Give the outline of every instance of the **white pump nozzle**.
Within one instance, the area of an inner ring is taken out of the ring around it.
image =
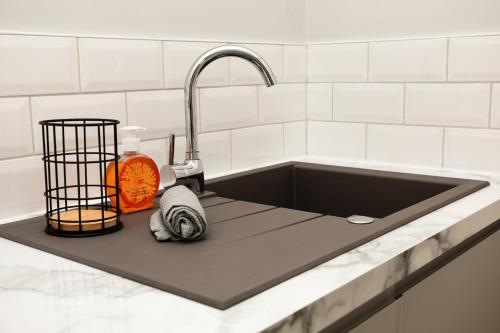
[[[145,129],[144,127],[134,126],[127,126],[122,128],[121,128],[123,135],[122,141],[124,150],[124,152],[138,152],[140,149],[140,143],[141,141],[138,134],[146,130]]]

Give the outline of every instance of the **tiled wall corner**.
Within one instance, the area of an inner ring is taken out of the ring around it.
[[[328,83],[308,83],[307,86],[307,120],[332,120],[332,84]]]
[[[289,83],[296,82],[306,82],[307,68],[307,63],[306,59],[307,55],[306,46],[298,45],[285,45],[283,48],[283,82]]]
[[[284,124],[284,157],[287,159],[291,159],[302,156],[306,155],[306,137],[307,125],[306,121],[300,121],[298,122],[292,122]]]

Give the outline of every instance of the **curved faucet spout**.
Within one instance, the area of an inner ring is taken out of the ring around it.
[[[272,72],[268,64],[256,53],[246,48],[238,46],[228,45],[214,48],[209,50],[204,53],[194,62],[187,75],[184,88],[185,98],[185,114],[186,136],[186,161],[195,160],[199,160],[198,142],[196,104],[196,95],[195,91],[199,75],[206,66],[217,59],[230,56],[242,58],[250,62],[260,73],[267,87],[275,85],[276,81]]]
[[[199,75],[207,65],[217,59],[230,56],[238,57],[249,61],[260,73],[266,85],[269,87],[276,84],[274,76],[268,64],[256,53],[246,48],[238,46],[228,45],[214,48],[204,53],[194,62],[187,75],[184,88],[185,100],[186,152],[185,161],[181,164],[174,164],[174,155],[175,137],[172,133],[169,140],[169,164],[162,167],[161,172],[162,184],[165,183],[165,186],[170,186],[172,171],[175,175],[174,183],[182,183],[197,192],[204,192],[204,174],[202,162],[199,157],[198,144],[197,116],[196,109],[196,87]]]

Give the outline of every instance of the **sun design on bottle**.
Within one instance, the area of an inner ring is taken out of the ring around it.
[[[154,171],[150,165],[138,161],[127,164],[121,174],[120,179],[120,184],[123,196],[124,194],[132,204],[141,204],[156,194],[157,188],[157,182]]]

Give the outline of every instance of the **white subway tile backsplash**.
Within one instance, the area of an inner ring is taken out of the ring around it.
[[[245,60],[233,57],[230,57],[230,85],[265,84],[260,74],[251,63]],[[250,49],[258,54],[270,67],[277,81],[281,83],[283,76],[283,47],[280,45],[245,44],[244,44],[240,45],[244,47]]]
[[[367,159],[380,162],[402,164],[419,165],[433,167],[440,167],[442,164],[442,151],[443,129],[436,127],[408,126],[398,125],[373,125],[369,124],[367,131]]]
[[[0,96],[17,95],[28,95],[50,93],[64,93],[77,92],[79,88],[77,47],[76,38],[10,35],[0,35]]]
[[[2,98],[0,101],[0,158],[5,158],[28,155],[33,153],[32,133],[32,129],[29,102],[29,98]]]
[[[153,91],[127,92],[127,102],[128,124],[132,125],[145,127],[146,131],[142,136],[144,139],[165,138],[171,133],[178,135],[183,135],[185,130],[184,94],[183,90],[157,90]]]
[[[42,147],[41,128],[38,122],[42,120],[64,118],[76,118],[80,117],[91,118],[101,118],[116,119],[120,121],[120,127],[125,126],[126,122],[125,93],[107,93],[105,94],[64,95],[58,96],[48,96],[34,97],[31,99],[32,119],[34,131],[35,153],[42,153]],[[97,132],[94,133],[88,133],[87,138],[90,146],[97,144]],[[75,138],[73,133],[67,133],[67,139]],[[74,149],[73,144],[65,148],[68,149]],[[107,137],[111,138],[112,133],[107,133]]]
[[[500,79],[500,36],[486,36],[482,37],[464,37],[450,38],[449,43],[449,60],[448,79],[459,81],[487,81]]]
[[[201,74],[197,91],[200,151],[207,175],[308,155],[415,165],[500,172],[500,155],[495,153],[500,145],[500,82],[500,42],[500,36],[489,36],[309,45],[240,44],[258,53],[270,66],[280,84],[267,89],[258,71],[248,62],[234,58],[219,59],[207,67]],[[168,133],[176,133],[176,162],[183,162],[186,142],[184,134],[184,82],[188,70],[197,57],[207,50],[225,43],[217,42],[193,42],[9,35],[0,35],[0,96],[9,96],[0,99],[0,160],[0,183],[11,190],[0,196],[0,219],[44,209],[43,193],[43,168],[39,156],[21,157],[42,151],[39,120],[52,118],[91,117],[119,119],[120,123],[147,127],[141,150],[152,157],[159,167],[167,163]],[[97,142],[96,134],[88,133],[89,149]],[[74,138],[74,133],[67,133],[68,139]],[[75,94],[81,91],[94,94]]]
[[[366,124],[354,123],[322,122],[313,121],[308,121],[307,136],[307,155],[332,157],[344,159],[359,160],[363,160],[365,156],[366,128]]]
[[[245,168],[255,166],[266,163],[283,160],[283,124],[273,124],[261,126],[239,129],[231,131],[232,150],[231,152],[233,169]]]
[[[491,127],[500,128],[500,84],[492,84],[492,88],[491,92],[492,94],[491,99],[491,121],[490,125]]]
[[[0,193],[0,220],[41,211],[45,209],[45,203],[43,194],[44,188],[44,181],[43,164],[40,156],[32,156],[30,157],[0,161],[0,183],[3,189]]]
[[[163,74],[162,45],[161,41],[135,40],[88,38],[79,38],[79,50],[81,85],[82,91],[90,92],[103,91],[148,89],[163,88]]]
[[[447,51],[447,38],[434,39],[399,41],[374,42],[369,44],[369,79],[375,81],[442,81],[446,80]]]
[[[258,87],[259,101],[258,105],[259,111],[259,123],[271,123],[289,121],[305,120],[306,114],[306,88],[305,84],[281,84],[270,87],[262,86]]]
[[[199,138],[200,154],[203,162],[204,170],[207,175],[231,170],[231,136],[230,131],[223,131],[219,132],[204,133],[200,134]]]
[[[163,45],[164,53],[164,66],[165,88],[183,88],[188,71],[197,58],[203,53],[218,46],[225,45],[220,43],[198,42],[187,42],[165,41]],[[214,61],[209,66],[204,69],[199,78],[198,87],[215,86],[223,86],[229,84],[229,58],[223,58]]]
[[[200,109],[201,131],[213,131],[232,128],[250,126],[256,125],[258,121],[257,104],[257,87],[253,86],[244,86],[240,87],[206,88],[200,89]]]
[[[350,81],[367,81],[367,43],[347,43],[345,44],[315,45],[308,46],[308,82],[314,82]]]
[[[308,83],[307,86],[307,120],[332,120],[332,84],[328,83]]]
[[[152,158],[159,169],[163,166],[167,164],[168,156],[167,143],[167,139],[157,139],[155,140],[141,141],[140,152]]]
[[[450,84],[406,84],[405,121],[410,124],[444,125],[455,126],[464,126],[487,127],[489,120],[490,88],[490,84],[468,83],[454,83]]]
[[[305,82],[307,73],[306,63],[306,46],[295,46],[287,45],[283,47],[283,82]]]
[[[446,128],[445,132],[444,155],[444,166],[448,168],[493,172],[497,173],[500,172],[500,155],[498,152],[500,145],[500,130],[485,129]]]
[[[333,120],[363,122],[372,122],[401,123],[403,119],[404,89],[403,84],[399,84],[343,83],[343,84],[333,84]]]
[[[284,124],[284,158],[293,158],[302,156],[306,155],[306,121],[301,121],[299,122],[292,122]]]
[[[230,131],[219,131],[221,132],[200,133],[198,138],[200,155],[202,160],[205,173],[205,177],[214,174],[231,170],[231,135]],[[181,163],[184,161],[186,148],[186,140],[185,136],[180,136],[175,138],[175,163]]]

